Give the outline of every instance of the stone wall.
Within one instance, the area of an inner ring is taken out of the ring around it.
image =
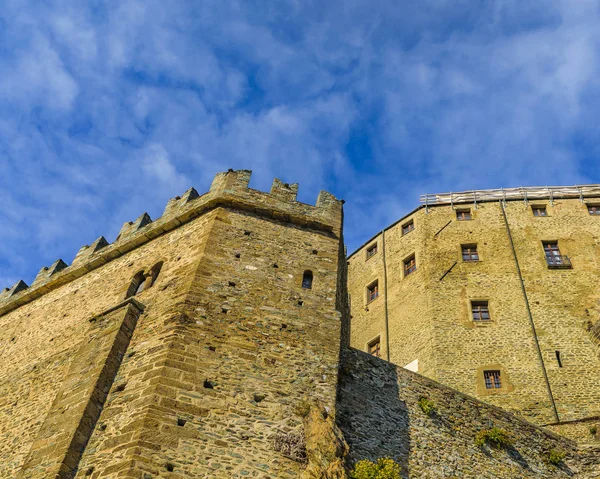
[[[200,196],[193,190],[169,202],[162,218],[152,222],[146,214],[125,226],[112,246],[102,239],[82,249],[71,266],[45,268],[30,289],[23,286],[4,291],[0,304],[0,389],[0,477],[47,478],[172,478],[297,477],[308,469],[318,472],[322,464],[304,452],[304,409],[334,412],[341,323],[335,304],[344,304],[338,292],[341,239],[341,202],[322,192],[315,207],[295,202],[296,186],[275,181],[270,195],[247,188],[249,171],[218,174],[209,193]],[[138,272],[150,279],[153,265],[163,263],[157,279],[135,295],[138,316],[127,320],[125,296]],[[312,271],[312,289],[302,287],[303,272]]]
[[[439,205],[417,210],[385,230],[385,269],[382,233],[378,235],[349,257],[349,291],[351,299],[351,346],[364,351],[373,336],[380,335],[383,347],[389,341],[391,362],[411,368],[426,376],[490,403],[521,414],[540,425],[557,421],[550,397],[555,401],[560,422],[579,419],[600,414],[600,386],[595,379],[600,373],[599,349],[595,333],[600,317],[600,217],[588,214],[586,204],[577,199],[557,199],[534,202],[546,205],[548,217],[534,217],[530,204],[523,201],[507,201],[506,211],[536,332],[534,336],[500,203],[493,202],[461,205]],[[573,269],[550,269],[546,263],[542,241],[558,241],[561,252],[572,260]],[[474,322],[471,315],[471,301],[488,300],[491,321]],[[381,283],[387,272],[387,294],[382,287],[378,299],[366,305],[365,287],[377,277]],[[502,389],[487,390],[483,381],[483,370],[501,371]],[[466,262],[462,260],[461,245],[477,245],[480,261]],[[403,273],[403,261],[411,254],[416,254],[417,270],[408,276]],[[456,210],[469,208],[473,219],[459,222]],[[375,241],[379,245],[377,254],[367,259],[366,251]],[[415,230],[403,234],[403,225],[414,220]],[[544,370],[548,376],[552,397],[546,385]],[[539,342],[542,362],[537,354],[536,337]],[[385,323],[386,301],[388,314],[387,329]]]
[[[476,400],[424,377],[356,350],[347,350],[343,356],[338,395],[338,423],[350,447],[348,460],[351,465],[362,459],[376,460],[381,457],[390,457],[401,465],[403,478],[548,478],[575,477],[584,478],[599,477],[600,471],[597,459],[598,450],[581,452],[574,442],[537,427],[503,410]],[[488,446],[480,447],[475,444],[477,432],[496,426],[508,432],[514,442],[508,449],[498,449]],[[564,461],[557,466],[548,463],[549,451],[565,452]],[[420,398],[427,398],[437,410],[430,417],[419,406]]]

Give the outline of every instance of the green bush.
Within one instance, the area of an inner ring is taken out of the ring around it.
[[[367,460],[362,460],[357,463],[349,476],[353,479],[400,479],[400,466],[393,460],[389,458],[378,458],[377,463]]]
[[[553,465],[557,465],[561,463],[567,453],[553,449],[548,452],[547,457],[547,462]]]
[[[591,426],[589,430],[591,435],[594,436],[596,436],[597,432],[597,426],[593,425],[595,426]]]
[[[420,397],[418,401],[418,403],[423,412],[429,416],[433,416],[437,411],[434,403],[427,398],[425,397]]]
[[[496,427],[492,427],[492,428],[479,431],[476,436],[475,440],[475,444],[480,447],[482,447],[486,444],[496,448],[507,448],[513,446],[513,441],[508,432],[500,428]]]

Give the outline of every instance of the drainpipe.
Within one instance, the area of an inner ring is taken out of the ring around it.
[[[386,349],[387,361],[390,362],[390,350],[389,333],[388,310],[388,300],[387,277],[386,252],[385,245],[385,228],[382,232],[382,252],[384,280],[384,301],[385,323]]]
[[[552,406],[554,415],[556,422],[560,422],[559,416],[553,396],[550,384],[544,362],[539,342],[526,291],[522,274],[518,260],[514,244],[505,209],[505,203],[500,200],[500,204],[506,229],[513,255],[520,283],[522,293],[525,301],[526,309],[533,335],[538,357],[542,370],[548,395]]]

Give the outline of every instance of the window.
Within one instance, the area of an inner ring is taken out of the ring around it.
[[[163,265],[163,262],[159,262],[152,267],[149,277],[146,280],[144,287],[146,289],[154,285],[155,284],[159,274]]]
[[[537,217],[543,217],[548,216],[546,206],[542,205],[536,205],[538,206],[533,205],[532,208],[533,215]]]
[[[405,235],[413,230],[414,230],[414,221],[412,220],[402,225],[402,235]]]
[[[484,371],[484,380],[486,389],[501,389],[501,376],[500,371],[496,370],[491,371]]]
[[[473,321],[479,321],[477,322],[486,321],[490,320],[488,301],[472,301],[471,304],[472,315]]]
[[[462,257],[463,261],[479,261],[479,258],[476,244],[471,244],[469,245],[463,245],[461,246],[462,252]]]
[[[562,368],[563,366],[562,362],[561,353],[559,350],[556,350],[555,353],[556,358],[559,368]]]
[[[413,255],[405,260],[404,261],[404,276],[406,276],[416,271],[416,260],[414,255]]]
[[[380,337],[378,337],[369,343],[368,344],[368,353],[376,357],[380,358],[381,356],[381,348]]]
[[[543,242],[543,244],[546,260],[549,268],[571,268],[571,264],[570,259],[566,256],[561,255],[560,248],[559,250],[558,242],[554,241],[546,241],[548,242]]]
[[[470,220],[472,219],[471,210],[469,209],[460,209],[456,211],[457,219],[457,220],[462,221]]]
[[[377,243],[376,243],[371,246],[367,248],[366,253],[366,258],[368,259],[375,255],[378,251],[377,247]]]
[[[588,213],[591,215],[596,215],[600,216],[600,205],[587,205]]]
[[[146,277],[143,271],[139,271],[134,277],[131,282],[126,294],[126,298],[129,298],[141,293],[144,290],[145,286]]]
[[[375,282],[368,286],[367,287],[367,301],[368,303],[374,300],[378,297],[378,281],[375,281]]]
[[[312,271],[308,270],[303,273],[302,286],[302,288],[308,289],[312,289],[313,278],[313,274]]]

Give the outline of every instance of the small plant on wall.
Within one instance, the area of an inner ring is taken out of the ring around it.
[[[437,411],[435,405],[432,401],[425,397],[420,397],[418,401],[418,403],[421,409],[426,415],[430,416],[430,417],[435,415]]]
[[[379,458],[376,463],[369,460],[362,460],[357,462],[350,474],[351,479],[400,479],[400,466],[393,460],[389,458]]]
[[[565,457],[566,453],[564,452],[553,449],[549,451],[548,452],[545,459],[547,463],[557,466],[562,462]]]
[[[492,427],[492,428],[479,431],[476,436],[475,443],[478,447],[482,447],[487,444],[495,448],[504,449],[511,447],[513,444],[513,440],[507,431],[497,427]]]

